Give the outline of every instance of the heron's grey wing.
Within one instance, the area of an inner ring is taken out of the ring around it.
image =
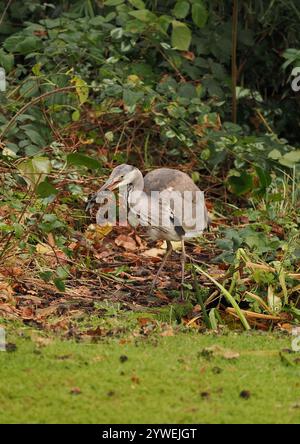
[[[204,198],[204,194],[187,174],[175,169],[163,168],[159,168],[148,173],[144,179],[144,191],[149,195],[154,191],[159,191],[166,200],[170,202],[170,205],[174,212],[176,217],[182,222],[182,226],[186,232],[186,235],[193,237],[202,233],[209,223],[209,218]]]
[[[148,173],[144,178],[144,191],[148,194],[152,191],[162,191],[169,188],[181,192],[186,191],[184,190],[196,191],[198,188],[190,177],[185,173],[181,171],[175,169],[165,168],[159,168]]]
[[[155,234],[154,238],[161,239],[168,239],[172,240],[184,235],[184,233],[180,225],[168,203],[162,199],[157,199],[153,196],[147,196],[144,192],[140,199],[135,202],[129,202],[130,213],[134,219],[139,221],[141,225],[149,228]]]
[[[172,209],[176,222],[177,220],[176,226],[182,227],[188,237],[194,237],[199,235],[207,228],[208,220],[208,216],[203,192],[199,189],[195,190],[185,190],[184,192],[176,191],[170,188],[161,191],[160,195],[166,203]]]

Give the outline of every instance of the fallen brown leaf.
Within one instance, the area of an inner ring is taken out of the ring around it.
[[[154,258],[159,258],[165,254],[167,252],[163,249],[159,248],[152,248],[150,249],[143,252],[142,251],[142,255],[147,257]]]
[[[78,395],[82,393],[80,388],[78,387],[74,387],[70,390],[70,394],[74,395]]]
[[[115,240],[115,244],[122,247],[126,250],[134,251],[137,249],[137,245],[134,239],[126,235],[122,235],[121,233]]]
[[[22,307],[21,310],[21,317],[24,319],[30,320],[28,319],[33,319],[35,314],[33,308],[31,307]]]

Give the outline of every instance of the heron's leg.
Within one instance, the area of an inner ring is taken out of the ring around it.
[[[184,294],[184,285],[185,267],[186,256],[185,249],[184,239],[185,238],[181,237],[181,245],[182,249],[181,256],[181,296],[183,300]]]
[[[150,293],[151,295],[157,283],[157,280],[162,270],[165,265],[168,258],[172,252],[173,248],[171,243],[168,239],[167,242],[167,250],[165,255],[163,259],[156,275],[152,283]]]

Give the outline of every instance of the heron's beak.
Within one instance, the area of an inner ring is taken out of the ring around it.
[[[107,190],[112,191],[118,187],[118,186],[121,182],[121,180],[117,179],[116,180],[108,179],[105,183],[100,189],[99,192]]]
[[[94,206],[95,205],[98,193],[102,192],[107,190],[112,191],[118,187],[118,186],[121,182],[121,180],[117,179],[111,180],[113,179],[108,179],[100,189],[95,193],[90,196],[89,196],[85,209],[86,212],[90,212]]]

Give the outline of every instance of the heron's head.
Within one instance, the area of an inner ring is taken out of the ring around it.
[[[125,164],[123,164],[116,167],[111,173],[108,179],[104,184],[97,192],[90,196],[87,202],[86,207],[86,211],[91,213],[94,206],[97,201],[98,197],[102,192],[107,190],[112,191],[119,187],[120,187],[132,184],[134,188],[143,189],[143,177],[141,173],[138,169],[133,166]]]
[[[137,179],[141,174],[139,170],[133,166],[124,164],[118,166],[113,170],[105,184],[101,187],[100,191],[108,190],[112,191],[118,187],[120,187],[131,184],[134,184]]]

